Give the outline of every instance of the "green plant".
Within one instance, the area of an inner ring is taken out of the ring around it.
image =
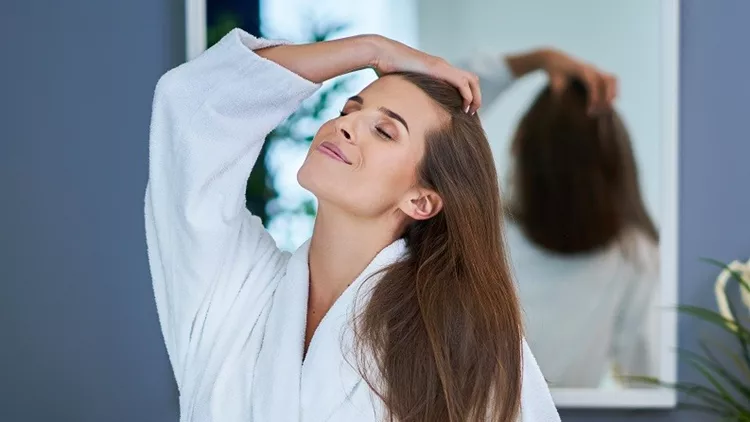
[[[206,33],[207,47],[210,47],[217,43],[225,35],[233,29],[242,26],[242,19],[238,14],[228,11],[224,11],[216,18],[216,22],[212,25],[208,25],[206,29]]]
[[[684,305],[676,308],[681,312],[720,328],[731,336],[738,347],[727,347],[721,344],[709,344],[704,341],[699,342],[701,353],[681,349],[677,350],[681,357],[700,373],[706,382],[705,385],[687,382],[668,383],[652,377],[628,377],[628,379],[670,388],[683,393],[689,398],[691,402],[681,403],[680,407],[702,412],[721,417],[724,421],[750,422],[750,324],[748,320],[748,311],[750,311],[750,261],[745,264],[736,261],[728,265],[714,260],[705,260],[723,269],[715,285],[718,312],[700,307]],[[740,313],[736,306],[727,296],[727,283],[730,279],[735,281],[740,291],[743,307],[748,308]]]

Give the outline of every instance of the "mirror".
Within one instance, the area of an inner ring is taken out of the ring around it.
[[[358,33],[380,33],[457,63],[487,54],[498,58],[547,46],[562,51],[617,76],[619,93],[612,113],[596,119],[566,114],[562,124],[553,112],[566,103],[560,95],[539,96],[549,82],[541,70],[518,80],[498,98],[485,103],[480,113],[494,153],[507,210],[506,237],[526,319],[526,335],[559,407],[674,407],[675,392],[635,382],[619,375],[647,375],[669,382],[676,380],[676,316],[673,310],[677,288],[677,154],[678,0],[653,1],[547,0],[374,0],[356,4],[344,1],[269,0],[241,3],[213,0],[186,0],[187,57],[195,57],[225,29],[237,25],[251,32],[303,43],[316,37],[335,38]],[[345,98],[374,79],[372,72],[364,71],[325,84],[328,95],[311,99],[317,112],[294,116],[282,132],[267,148],[259,190],[248,189],[248,208],[257,207],[280,247],[293,250],[310,235],[315,207],[310,195],[296,185],[296,171],[307,149],[306,137],[313,134],[321,122],[337,114]]]
[[[643,375],[668,379],[674,378],[675,319],[664,309],[674,302],[676,252],[675,248],[676,134],[677,2],[643,0],[602,2],[597,0],[554,1],[472,0],[421,0],[418,15],[419,47],[457,63],[467,56],[531,50],[546,46],[564,51],[616,75],[620,91],[614,107],[622,125],[592,133],[574,115],[567,90],[556,106],[554,98],[537,97],[549,82],[543,71],[518,81],[483,111],[482,119],[492,145],[509,212],[507,240],[526,317],[527,338],[560,406],[670,406],[675,402],[673,393],[623,380],[620,375]],[[629,234],[614,235],[612,214],[606,204],[617,207],[616,213],[630,213]]]

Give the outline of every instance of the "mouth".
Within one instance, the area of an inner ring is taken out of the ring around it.
[[[340,148],[330,142],[324,141],[316,148],[318,151],[334,159],[350,165],[352,164]]]

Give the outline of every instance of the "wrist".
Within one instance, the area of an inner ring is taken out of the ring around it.
[[[538,70],[549,68],[552,58],[554,54],[552,49],[546,48],[542,48],[526,52],[505,56],[506,63],[515,77],[521,77]]]
[[[354,36],[355,47],[358,57],[358,62],[360,62],[362,68],[377,68],[381,60],[385,45],[386,39],[380,35],[372,34]]]

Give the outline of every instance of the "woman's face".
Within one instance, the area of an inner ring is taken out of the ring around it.
[[[330,120],[322,126],[314,138],[304,163],[298,173],[298,182],[315,195],[321,203],[329,203],[357,216],[371,218],[394,212],[399,209],[413,218],[420,218],[419,213],[436,205],[425,190],[417,186],[417,171],[425,150],[425,138],[428,131],[436,128],[448,117],[429,96],[416,86],[398,76],[386,76],[375,81],[356,96],[349,99],[344,106],[341,117]]]

